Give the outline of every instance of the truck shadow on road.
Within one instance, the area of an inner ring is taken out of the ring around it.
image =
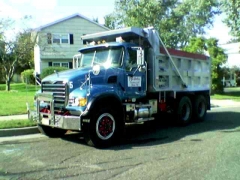
[[[175,142],[180,140],[186,137],[191,135],[196,135],[207,132],[217,131],[223,133],[240,132],[240,113],[236,112],[217,112],[210,112],[208,113],[204,122],[192,123],[187,126],[182,127],[176,126],[171,116],[166,118],[161,121],[148,123],[144,124],[126,125],[126,130],[124,135],[118,143],[111,147],[107,148],[107,150],[122,150],[136,147],[147,146],[153,146],[158,145]],[[86,145],[81,134],[79,139],[79,135],[69,135],[64,137],[63,139],[69,141]],[[199,142],[203,140],[197,136],[189,140],[192,141]]]
[[[216,131],[224,133],[233,132],[240,132],[240,113],[234,112],[208,112],[205,122],[192,123],[187,126],[181,127],[177,126],[173,123],[173,119],[168,120],[164,119],[163,122],[155,122],[147,124],[137,125],[127,127],[126,130],[125,138],[123,138],[121,142],[121,146],[115,146],[116,150],[123,148],[123,149],[136,146],[151,146],[169,143],[180,140],[190,135],[195,135],[203,133],[208,132]],[[191,141],[202,141],[202,139],[197,136],[193,138],[192,137]]]

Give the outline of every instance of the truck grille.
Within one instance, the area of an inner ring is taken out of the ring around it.
[[[42,92],[48,92],[53,93],[54,99],[54,110],[56,111],[60,110],[66,106],[68,94],[67,96],[67,83],[66,83],[62,81],[51,82],[47,81],[48,82],[42,82]]]

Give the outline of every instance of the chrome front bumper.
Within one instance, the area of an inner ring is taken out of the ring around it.
[[[34,111],[28,110],[29,119],[33,119],[35,121],[40,124],[63,129],[70,130],[76,130],[80,131],[81,129],[81,120],[80,116],[62,115],[55,115],[54,112],[54,102],[53,93],[38,93],[36,97],[36,111]],[[42,101],[46,102],[49,104],[50,108],[50,113],[44,113],[40,112],[40,102]]]

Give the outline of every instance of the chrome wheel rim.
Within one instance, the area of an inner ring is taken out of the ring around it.
[[[102,114],[97,120],[96,125],[96,132],[98,137],[103,140],[107,140],[112,137],[115,131],[115,127],[116,125],[115,120],[112,115],[108,113],[106,113]]]

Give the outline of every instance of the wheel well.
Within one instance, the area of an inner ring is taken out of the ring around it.
[[[206,98],[207,105],[207,109],[210,110],[210,98],[209,91],[195,91],[197,92],[185,93],[178,93],[177,96],[177,101],[180,101],[181,98],[185,96],[189,97],[192,103],[193,105],[197,96],[201,95]]]
[[[116,96],[112,95],[102,95],[104,96],[100,96],[92,100],[92,102],[90,104],[90,109],[89,107],[90,113],[93,113],[94,111],[94,109],[104,107],[110,107],[114,110],[119,111],[117,112],[120,112],[118,113],[123,115],[123,107],[121,102]]]

